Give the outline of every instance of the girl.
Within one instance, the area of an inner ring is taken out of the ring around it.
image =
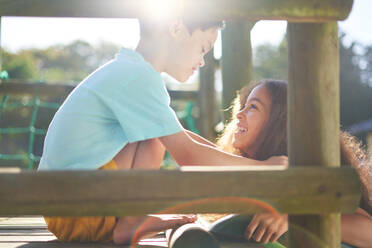
[[[287,84],[285,81],[273,80],[266,80],[251,88],[246,87],[241,90],[240,95],[236,98],[232,107],[233,111],[233,117],[218,142],[219,147],[226,151],[253,159],[260,160],[264,160],[273,155],[287,155],[287,136],[286,132],[287,114]],[[372,247],[372,237],[369,232],[372,230],[371,203],[371,177],[371,168],[367,165],[365,152],[361,148],[359,143],[352,137],[346,133],[341,133],[340,137],[341,161],[341,165],[350,165],[355,168],[361,178],[362,184],[363,198],[360,206],[354,214],[343,214],[341,218],[342,224],[342,242],[359,247]],[[244,236],[248,239],[253,238],[255,241],[264,243],[276,241],[280,236],[288,230],[288,216],[284,213],[280,218],[276,218],[270,214],[255,214],[244,230]],[[235,218],[230,216],[219,221],[220,229],[225,226]]]

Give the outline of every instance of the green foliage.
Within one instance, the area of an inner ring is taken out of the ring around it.
[[[266,78],[273,78],[278,79],[287,80],[288,60],[288,55],[287,57],[288,51],[286,38],[281,43],[278,47],[268,44],[261,45],[256,48],[254,52],[254,80],[258,80]]]
[[[7,71],[9,75],[10,78],[16,78],[28,80],[33,79],[37,76],[38,68],[38,62],[36,58],[34,56],[32,52],[24,50],[23,50],[16,54],[11,53],[4,51],[3,50],[4,58],[4,65],[3,69]]]
[[[371,67],[372,63],[372,51],[371,47],[367,47],[364,53],[360,54],[356,53],[357,44],[353,43],[347,48],[342,42],[343,36],[341,36],[340,49],[340,89],[341,111],[341,122],[344,127],[347,127],[353,124],[361,122],[366,120],[372,118],[372,110],[371,106],[372,98],[372,88],[370,83],[372,79]]]
[[[45,81],[49,83],[58,82],[68,82],[77,83],[92,72],[101,65],[113,58],[114,54],[118,52],[120,46],[107,42],[102,42],[96,46],[94,46],[84,41],[76,40],[69,44],[65,45],[57,45],[42,49],[33,49],[23,50],[15,54],[5,51],[3,52],[4,56],[4,70],[7,70],[11,79],[21,79]]]

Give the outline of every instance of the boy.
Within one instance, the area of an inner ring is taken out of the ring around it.
[[[181,82],[186,81],[197,68],[204,65],[203,57],[213,46],[217,37],[217,32],[224,22],[195,22],[177,19],[164,23],[155,23],[145,20],[140,20],[141,38],[136,51],[122,49],[114,59],[91,74],[70,94],[51,122],[45,139],[43,155],[39,166],[40,170],[109,169],[159,169],[166,148],[180,165],[220,165],[287,164],[287,157],[273,157],[266,161],[257,161],[226,153],[215,148],[213,144],[199,136],[183,129],[169,105],[170,99],[159,72],[166,72]],[[109,217],[49,218],[45,217],[48,227],[61,241],[113,241],[118,244],[128,243],[135,230],[145,217]],[[172,219],[165,220],[150,216],[152,225],[145,229],[141,235],[168,229],[176,225],[196,221],[194,216],[176,216]]]

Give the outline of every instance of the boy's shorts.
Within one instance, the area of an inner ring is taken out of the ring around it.
[[[113,232],[116,224],[117,219],[113,215],[108,217],[44,217],[46,223],[49,231],[53,233],[60,241],[69,242],[108,242],[112,241]],[[116,170],[118,169],[117,165],[114,160],[112,160],[98,169],[105,170]]]

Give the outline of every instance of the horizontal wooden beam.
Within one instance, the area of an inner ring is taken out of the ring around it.
[[[176,15],[179,11],[179,6],[183,6],[183,12],[185,16],[189,16],[195,19],[205,19],[212,20],[227,19],[272,20],[284,20],[300,22],[317,22],[335,20],[343,20],[349,15],[352,6],[353,0],[169,0],[167,7],[173,5],[176,7],[169,13],[163,14],[163,16]],[[148,17],[155,14],[155,9],[160,6],[163,1],[147,0],[42,0],[0,0],[0,16],[28,16],[51,17],[87,17],[110,18],[131,18]]]
[[[44,83],[27,82],[18,80],[10,80],[7,82],[0,82],[0,94],[25,95],[34,95],[37,91],[39,96],[58,97],[65,98],[75,87],[74,85],[64,84],[63,82],[50,84]],[[172,90],[168,90],[170,97],[175,100],[176,99],[195,100],[197,99],[198,91],[188,91]]]
[[[314,214],[336,212],[352,212],[357,208],[360,198],[360,185],[358,175],[350,168],[332,168],[310,167],[308,168],[292,168],[285,170],[275,170],[259,171],[255,170],[195,171],[80,171],[52,171],[0,173],[0,215],[22,214],[60,216],[76,216],[109,215],[113,216],[132,215],[139,215],[151,213],[225,213],[238,212],[251,213],[269,211],[273,206],[277,211],[295,214]]]

